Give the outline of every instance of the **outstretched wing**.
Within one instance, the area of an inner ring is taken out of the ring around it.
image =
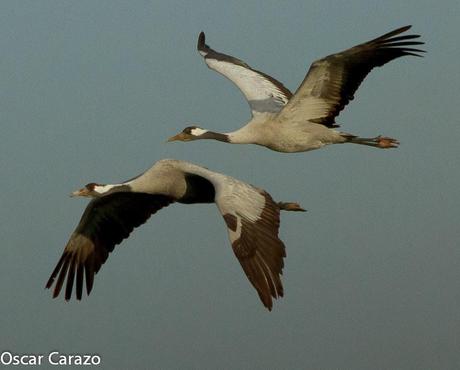
[[[374,67],[382,66],[394,59],[408,55],[418,56],[423,50],[407,47],[413,45],[419,45],[424,43],[419,41],[411,41],[420,37],[419,35],[410,35],[396,36],[408,30],[412,26],[405,26],[365,43],[361,44],[339,53],[330,55],[313,63],[310,68],[304,80],[289,102],[276,118],[282,122],[312,122],[324,125],[328,127],[336,127],[335,118],[340,112],[354,97],[355,92],[363,80]]]
[[[233,179],[228,182],[228,177],[225,182],[217,186],[216,203],[226,223],[233,250],[250,282],[257,291],[262,302],[268,309],[272,310],[272,298],[283,297],[283,288],[281,280],[282,269],[284,265],[283,259],[286,255],[284,243],[278,238],[279,220],[279,208],[268,193]]]
[[[65,299],[69,300],[71,298],[74,281],[76,281],[76,297],[79,301],[82,297],[83,281],[85,275],[87,295],[92,291],[94,276],[107,259],[110,252],[137,227],[146,222],[149,217],[160,209],[174,202],[172,198],[161,195],[152,195],[143,193],[123,192],[118,192],[94,199],[87,206],[76,229],[71,236],[60,259],[46,284],[46,288],[51,288],[57,276],[53,294],[53,298],[58,296],[67,277],[65,292]]]
[[[218,72],[230,80],[241,90],[248,102],[253,116],[262,113],[277,113],[285,106],[293,94],[280,82],[262,72],[253,69],[243,61],[233,57],[216,51],[210,48],[205,42],[205,33],[201,32],[198,39],[197,49],[204,59],[208,67]]]

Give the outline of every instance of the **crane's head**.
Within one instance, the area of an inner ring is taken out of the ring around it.
[[[112,188],[108,185],[106,185],[95,183],[89,183],[82,188],[76,191],[72,192],[70,196],[75,197],[73,196],[94,197],[98,197],[102,195]]]
[[[167,140],[168,142],[177,141],[189,141],[206,138],[205,135],[208,131],[197,126],[188,126],[190,127],[186,127],[183,131],[176,135],[171,137]]]

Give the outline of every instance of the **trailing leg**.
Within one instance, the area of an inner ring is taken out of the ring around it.
[[[296,211],[305,212],[306,210],[302,208],[301,207],[298,203],[286,202],[278,202],[278,207],[279,205],[280,210],[289,211]]]
[[[357,144],[370,146],[383,149],[396,148],[400,145],[398,140],[392,138],[379,135],[379,136],[372,138],[362,138],[347,134],[343,134],[343,136],[346,140],[346,142]]]

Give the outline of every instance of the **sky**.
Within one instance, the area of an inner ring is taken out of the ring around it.
[[[456,0],[435,3],[425,0],[391,1],[192,1],[5,1],[0,2],[0,206],[0,293],[0,352],[46,354],[54,350],[68,354],[99,354],[102,369],[460,369],[460,244],[459,103],[458,42],[460,3]],[[67,196],[88,182],[112,183],[130,179],[164,157],[187,160],[266,189],[277,201],[299,201],[308,213],[282,213],[280,235],[287,248],[283,278],[285,297],[276,301],[271,313],[263,307],[232,252],[223,220],[214,205],[174,205],[160,211],[119,246],[97,275],[91,295],[80,302],[54,298],[43,288],[88,201]],[[257,146],[228,145],[217,142],[165,143],[166,139],[191,124],[224,133],[238,128],[251,117],[247,104],[235,86],[205,66],[195,49],[199,32],[205,30],[209,46],[237,57],[276,78],[295,91],[313,60],[358,44],[409,23],[425,42],[426,58],[404,57],[373,71],[362,84],[353,101],[337,119],[344,131],[367,137],[382,134],[401,140],[398,150],[382,150],[356,145],[335,145],[308,153],[282,154]]]

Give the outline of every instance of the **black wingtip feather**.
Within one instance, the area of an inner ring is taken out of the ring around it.
[[[411,34],[409,35],[404,35],[390,38],[389,40],[393,41],[391,42],[397,41],[410,40],[414,39],[419,38],[422,36],[418,34]]]
[[[197,50],[202,51],[206,51],[210,48],[206,45],[205,40],[205,33],[202,31],[201,31],[198,38],[197,46]]]
[[[424,56],[425,55],[420,55],[415,53],[409,52],[407,52],[403,55],[407,55],[423,58]],[[419,51],[422,52],[426,52],[424,51]]]
[[[76,256],[74,255],[71,260],[67,276],[67,280],[65,294],[65,300],[67,301],[71,299],[75,275],[76,260]]]
[[[384,45],[391,47],[405,46],[416,45],[423,45],[424,43],[425,42],[417,41],[410,41],[394,42],[392,41],[391,43],[387,43]]]
[[[392,36],[397,35],[404,32],[408,30],[412,27],[412,25],[408,25],[396,29],[385,34],[373,40],[374,41],[391,38]]]
[[[67,272],[69,267],[70,259],[69,259],[67,254],[65,254],[65,260],[58,277],[53,294],[53,298],[56,298],[59,294],[62,288]]]
[[[426,44],[422,41],[412,41],[417,39],[421,36],[417,34],[410,35],[394,36],[406,31],[412,27],[410,26],[406,26],[401,28],[400,28],[371,41],[366,44],[373,45],[378,45],[378,49],[392,49],[390,48],[399,49],[403,52],[401,56],[404,55],[411,55],[413,54],[404,53],[404,51],[425,52],[424,50],[417,49],[405,48],[405,46],[423,45]]]
[[[408,40],[412,40],[420,38],[420,35],[411,34],[409,35],[405,35],[394,37],[392,37],[386,40],[389,42],[401,41]]]
[[[404,48],[403,51],[406,52],[406,51],[415,52],[426,53],[426,51],[421,49],[413,48]]]
[[[82,264],[79,264],[77,271],[76,282],[76,296],[77,300],[81,300],[82,296],[83,284],[83,278],[84,268]]]
[[[94,277],[94,270],[92,266],[92,262],[87,263],[85,264],[85,268],[86,286],[87,294],[88,296],[91,292],[93,287]]]
[[[51,275],[49,279],[46,284],[45,288],[47,289],[51,288],[52,284],[53,284],[56,277],[61,267],[64,260],[65,254],[64,252],[61,257]]]

